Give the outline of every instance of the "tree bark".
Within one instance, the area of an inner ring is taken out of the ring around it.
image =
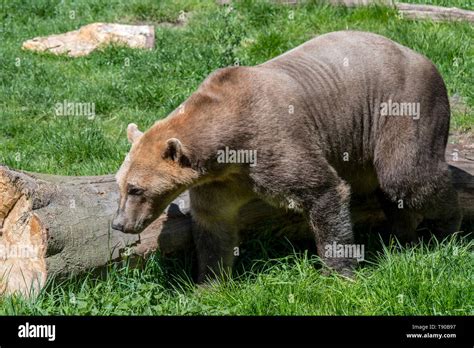
[[[325,2],[337,6],[355,7],[360,6],[379,5],[383,6],[394,7],[405,17],[411,19],[429,19],[435,21],[463,21],[474,22],[474,11],[461,9],[454,7],[450,8],[439,6],[405,3],[392,0],[321,0],[321,2]],[[295,6],[306,1],[304,0],[273,0],[274,3]],[[233,2],[230,0],[217,0],[218,4],[223,5],[229,5]]]
[[[411,19],[430,19],[434,21],[463,21],[474,22],[474,11],[467,10],[461,9],[455,7],[447,8],[438,6],[426,5],[411,4],[405,3],[396,3],[396,7],[401,14],[405,17]]]
[[[449,8],[440,6],[404,3],[393,0],[328,0],[331,5],[339,5],[348,7],[367,6],[376,4],[385,6],[394,7],[406,18],[411,19],[429,19],[435,21],[463,21],[474,22],[474,11],[466,10],[453,7]]]
[[[0,292],[11,293],[18,291],[29,296],[42,288],[49,277],[75,275],[101,268],[111,262],[120,261],[127,257],[144,257],[158,249],[164,255],[192,248],[191,219],[189,213],[189,197],[187,192],[178,197],[157,220],[139,235],[129,235],[111,228],[110,223],[117,206],[119,195],[113,175],[86,177],[66,177],[15,171],[0,165]],[[271,207],[256,199],[240,211],[240,228],[245,231],[263,226],[276,229],[291,240],[308,237],[309,233],[302,216]],[[450,164],[454,184],[459,192],[465,218],[474,218],[474,150],[468,147],[449,145],[445,157]],[[353,200],[352,205],[352,217],[354,224],[378,224],[384,220],[384,215],[373,196],[362,200]]]

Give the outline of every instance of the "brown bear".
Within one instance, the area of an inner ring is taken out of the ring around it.
[[[425,218],[436,221],[435,235],[442,237],[458,230],[461,219],[457,195],[451,183],[447,165],[444,158],[450,120],[450,107],[444,82],[434,65],[425,57],[384,37],[367,32],[341,31],[319,36],[272,60],[253,67],[231,67],[217,70],[178,108],[143,134],[133,124],[128,127],[128,137],[133,146],[117,175],[121,196],[117,215],[112,226],[127,233],[141,233],[183,190],[189,190],[194,223],[193,234],[199,261],[199,283],[220,270],[231,269],[234,257],[234,248],[240,243],[236,220],[240,208],[257,197],[275,206],[302,212],[315,236],[318,253],[329,267],[345,274],[350,274],[356,262],[353,257],[326,257],[324,249],[329,245],[352,245],[353,237],[349,205],[351,194],[360,195],[377,193],[393,232],[402,240],[409,241],[415,238],[417,225]]]

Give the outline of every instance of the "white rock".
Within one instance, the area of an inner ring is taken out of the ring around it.
[[[114,43],[125,45],[134,48],[150,49],[154,47],[155,36],[153,26],[143,25],[130,25],[103,23],[94,23],[81,27],[80,29],[62,34],[43,37],[38,37],[25,41],[22,46],[26,50],[50,52],[54,54],[66,54],[71,57],[77,57],[87,55],[96,49]]]

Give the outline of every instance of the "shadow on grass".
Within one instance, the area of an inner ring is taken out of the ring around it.
[[[164,257],[158,253],[154,253],[146,259],[134,259],[130,258],[121,262],[109,265],[85,275],[73,276],[63,279],[58,278],[50,280],[47,285],[43,288],[42,293],[49,293],[68,284],[67,289],[75,288],[79,289],[87,283],[92,286],[102,281],[114,282],[118,279],[123,282],[128,280],[132,282],[138,279],[148,282],[159,284],[162,291],[172,293],[192,288],[197,276],[197,263],[195,249],[176,253],[171,256]],[[248,281],[260,274],[266,272],[285,258],[297,258],[317,256],[316,248],[314,240],[310,238],[299,238],[290,241],[287,237],[281,235],[281,231],[275,228],[275,222],[270,220],[262,225],[257,229],[245,232],[250,233],[254,236],[241,244],[234,266],[233,277],[235,281],[243,280]],[[364,268],[377,263],[387,246],[398,249],[403,248],[395,238],[381,228],[376,228],[368,226],[355,226],[355,244],[364,245],[365,251],[364,260],[359,263],[359,268]],[[422,224],[417,231],[420,237],[419,243],[431,248],[436,246],[437,242],[431,234],[426,224]],[[465,221],[457,236],[468,241],[473,239],[472,233],[468,233],[474,230],[474,221]],[[314,262],[315,266],[318,270],[323,266],[320,262]]]
[[[240,245],[233,269],[233,276],[236,280],[241,276],[247,280],[259,273],[263,273],[272,268],[273,265],[280,263],[282,258],[291,257],[317,257],[316,245],[313,238],[301,238],[290,241],[287,237],[279,235],[278,231],[262,227],[252,233],[255,236]],[[401,249],[409,245],[400,245],[397,239],[381,227],[357,226],[354,228],[355,238],[355,244],[364,245],[365,252],[364,259],[359,262],[359,268],[364,268],[377,262],[387,246],[392,248]],[[157,254],[154,259],[162,265],[166,280],[170,289],[183,282],[196,279],[197,271],[195,250],[178,253],[171,258],[164,258]],[[432,235],[426,223],[422,223],[418,229],[419,240],[414,245],[420,243],[430,248],[436,246],[439,241]],[[474,223],[466,220],[457,236],[468,241],[473,239]],[[315,265],[318,270],[323,267],[318,261]]]

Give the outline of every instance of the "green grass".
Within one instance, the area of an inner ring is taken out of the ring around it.
[[[429,57],[437,66],[445,79],[450,95],[459,94],[472,110],[474,103],[472,84],[474,67],[473,26],[467,23],[437,23],[429,21],[410,21],[401,17],[392,9],[382,7],[348,8],[324,6],[311,2],[303,6],[291,7],[274,5],[261,1],[240,1],[231,12],[212,1],[90,0],[73,1],[47,0],[2,1],[0,12],[0,163],[19,169],[66,175],[98,175],[116,171],[129,147],[125,135],[126,124],[135,121],[143,130],[165,116],[190,95],[207,75],[217,68],[234,64],[251,65],[263,62],[294,47],[316,35],[331,31],[349,29],[370,31],[384,35]],[[195,290],[188,283],[174,278],[189,274],[182,271],[182,261],[164,261],[157,256],[148,261],[143,270],[133,270],[124,266],[111,267],[106,278],[83,277],[58,284],[52,284],[33,302],[14,297],[0,299],[0,313],[11,314],[377,314],[473,314],[472,285],[472,243],[460,240],[436,246],[399,251],[389,250],[378,260],[362,268],[354,283],[335,277],[324,277],[315,269],[316,259],[300,253],[272,254],[273,246],[259,249],[258,243],[253,246],[255,254],[240,263],[247,271],[212,288]],[[174,22],[183,11],[191,14],[188,24],[181,28],[156,27],[156,48],[149,51],[135,50],[122,47],[110,47],[81,58],[60,57],[23,51],[20,44],[29,38],[72,30],[92,22],[150,23]],[[54,105],[65,100],[95,104],[96,118],[55,116]],[[474,130],[474,113],[453,114],[452,130],[467,132]],[[436,4],[472,8],[472,2],[459,0],[438,0]],[[288,301],[292,294],[295,302]]]
[[[453,238],[441,244],[432,243],[401,250],[393,246],[373,257],[373,261],[359,270],[353,282],[337,276],[324,276],[315,268],[320,265],[317,257],[289,251],[288,256],[249,264],[251,268],[230,280],[224,280],[208,288],[195,287],[189,280],[180,263],[163,262],[156,256],[148,260],[142,269],[131,269],[126,264],[111,266],[105,279],[90,276],[49,285],[33,302],[17,296],[0,299],[0,314],[15,315],[99,315],[322,315],[474,315],[473,253],[473,243]]]
[[[474,104],[472,81],[474,68],[473,27],[466,23],[435,23],[428,21],[408,21],[396,16],[393,10],[380,7],[349,9],[309,4],[297,8],[269,4],[265,2],[245,1],[235,4],[235,10],[231,12],[211,1],[160,2],[137,0],[127,2],[82,0],[78,2],[53,0],[4,2],[1,15],[3,27],[2,37],[0,81],[0,162],[19,169],[69,175],[89,175],[115,172],[128,149],[125,133],[126,124],[133,121],[145,130],[158,119],[164,117],[184,100],[210,72],[218,68],[236,63],[251,65],[260,63],[288,50],[318,34],[341,29],[354,29],[372,31],[387,36],[428,56],[437,65],[445,79],[450,93],[461,95],[471,108]],[[71,30],[94,21],[120,21],[125,23],[175,21],[182,11],[193,13],[187,27],[177,29],[156,27],[156,48],[150,52],[119,47],[112,47],[83,58],[58,57],[20,50],[22,42],[28,38]],[[97,118],[55,116],[54,105],[65,100],[95,104]],[[474,123],[473,113],[466,115],[454,115],[453,124],[460,129],[471,130]],[[75,19],[69,19],[70,11],[75,11]]]

